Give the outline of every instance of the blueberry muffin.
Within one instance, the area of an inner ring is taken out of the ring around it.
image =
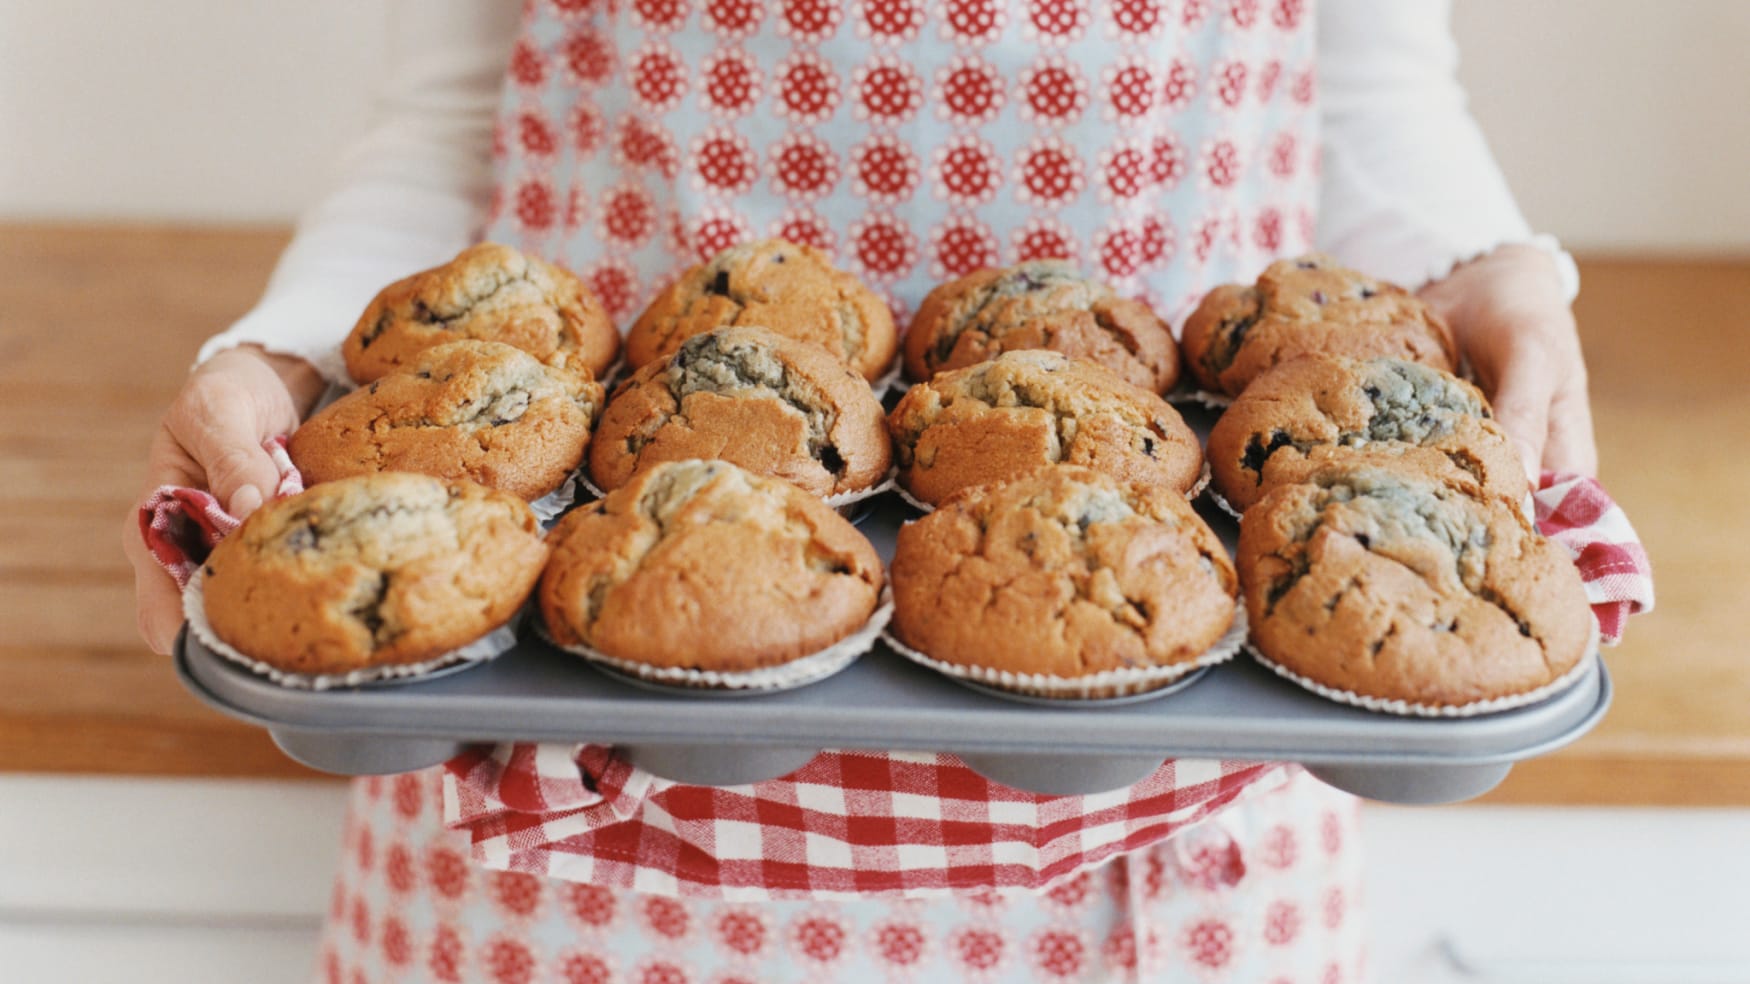
[[[903,345],[907,377],[920,382],[941,371],[966,367],[1012,350],[1048,349],[1101,365],[1129,383],[1158,393],[1167,391],[1178,379],[1178,348],[1167,325],[1144,304],[1118,296],[1104,284],[1080,276],[1073,265],[1061,260],[1027,262],[1007,269],[984,269],[935,288],[924,300],[907,331]]]
[[[1391,357],[1425,364],[1449,373],[1456,369],[1458,355],[1452,334],[1446,323],[1410,292],[1337,265],[1330,257],[1315,255],[1272,263],[1252,286],[1229,284],[1211,290],[1187,321],[1182,332],[1182,355],[1202,388],[1236,397],[1251,380],[1275,364],[1302,354],[1319,352],[1356,357]]]
[[[283,671],[305,674],[344,673],[364,668],[425,662],[475,640],[508,621],[531,594],[548,554],[533,512],[516,497],[468,482],[402,473],[385,473],[337,480],[263,506],[214,548],[203,569],[203,598],[208,621],[220,639],[249,656]]]
[[[1358,359],[1329,355],[1307,355],[1279,364],[1255,379],[1218,420],[1209,436],[1208,455],[1216,487],[1232,506],[1243,511],[1275,485],[1298,482],[1328,462],[1372,463],[1420,470],[1437,477],[1474,479],[1486,494],[1517,504],[1528,490],[1520,458],[1478,389],[1449,374],[1427,366],[1390,358]]]
[[[1008,351],[994,360],[942,373],[910,390],[889,415],[888,424],[903,486],[914,498],[935,506],[963,488],[1010,480],[1056,463],[1085,465],[1119,478],[1183,493],[1201,476],[1202,456],[1196,437],[1177,412],[1156,394],[1125,382],[1101,367],[1047,350]]]
[[[552,639],[561,645],[585,645],[612,657],[659,667],[741,672],[781,664],[820,651],[862,627],[875,611],[884,579],[879,557],[865,538],[817,498],[785,482],[748,473],[725,461],[682,461],[652,466],[604,499],[569,513],[548,536],[554,552],[538,590],[539,606]]]
[[[447,479],[467,479],[533,501],[555,490],[581,465],[592,422],[603,401],[603,387],[585,376],[543,365],[519,349],[495,342],[458,341],[425,350],[394,371],[329,405],[310,418],[292,437],[287,450],[308,484],[385,471],[415,472]]]
[[[825,253],[813,248],[775,239],[735,246],[688,270],[657,296],[628,332],[625,353],[629,367],[636,369],[671,354],[688,338],[723,327],[755,325],[822,348],[869,380],[879,379],[893,361],[898,346],[890,308],[854,276],[833,267]]]
[[[1237,576],[1218,538],[1173,489],[1120,480],[1089,468],[1060,465],[1011,482],[960,491],[933,513],[901,528],[891,566],[895,611],[890,629],[901,641],[941,662],[1071,679],[1112,670],[1161,667],[1193,661],[1226,633],[1234,616]]]
[[[484,243],[468,248],[448,263],[390,284],[373,299],[341,348],[350,375],[360,384],[370,383],[411,360],[420,352],[443,343],[465,339],[497,341],[519,348],[545,364],[600,377],[616,359],[621,341],[602,304],[581,281],[563,269],[500,244]]]
[[[866,489],[883,480],[892,460],[881,407],[863,378],[819,348],[755,327],[725,328],[691,337],[669,356],[643,367],[618,387],[605,412],[590,454],[591,475],[598,486],[608,491],[624,485],[638,472],[660,462],[708,458],[726,460],[754,472],[779,477],[821,497]]]
[[[1277,486],[1245,513],[1236,557],[1254,645],[1271,661],[1325,686],[1359,695],[1433,706],[1454,706],[1534,691],[1565,675],[1586,655],[1591,617],[1579,575],[1564,549],[1536,534],[1513,508],[1475,495],[1475,486],[1369,468],[1327,466],[1300,484]]]

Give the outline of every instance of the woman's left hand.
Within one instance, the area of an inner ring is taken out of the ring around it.
[[[1563,294],[1554,259],[1546,251],[1532,246],[1505,246],[1460,267],[1419,291],[1423,300],[1448,321],[1493,407],[1497,420],[1517,445],[1534,484],[1541,470],[1596,475],[1597,460],[1584,364],[1575,319]]]

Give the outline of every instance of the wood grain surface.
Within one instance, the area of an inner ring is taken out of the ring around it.
[[[183,692],[165,660],[146,651],[135,635],[131,574],[118,546],[123,518],[142,481],[142,448],[202,340],[248,309],[288,236],[281,228],[0,225],[0,433],[0,770],[270,777],[313,776],[280,755],[261,731],[208,711]],[[1626,643],[1606,655],[1618,685],[1618,703],[1598,731],[1564,752],[1521,766],[1487,802],[1556,804],[1750,805],[1750,654],[1744,624],[1750,613],[1750,513],[1740,503],[1750,472],[1742,428],[1750,419],[1750,324],[1750,263],[1600,260],[1581,263],[1585,286],[1578,308],[1588,352],[1606,485],[1623,505],[1648,545],[1657,572],[1658,612],[1631,621]]]

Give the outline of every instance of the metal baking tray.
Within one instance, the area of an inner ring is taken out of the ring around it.
[[[799,768],[822,748],[953,752],[981,775],[1016,787],[1055,795],[1116,789],[1147,776],[1167,757],[1296,761],[1330,784],[1371,799],[1408,804],[1450,803],[1478,796],[1500,783],[1515,762],[1550,752],[1584,735],[1602,717],[1611,699],[1611,682],[1600,661],[1572,687],[1530,707],[1465,719],[1419,719],[1384,715],[1330,702],[1277,677],[1243,654],[1160,699],[1093,707],[1048,707],[1018,703],[974,691],[901,658],[882,644],[839,675],[792,692],[738,697],[654,690],[619,680],[544,643],[527,629],[516,648],[480,667],[416,683],[314,692],[282,688],[209,651],[185,631],[176,662],[183,681],[201,700],[227,714],[264,727],[287,755],[318,770],[349,775],[398,773],[440,763],[471,743],[512,741],[597,742],[618,744],[634,763],[659,776],[687,783],[733,785],[777,777]],[[885,559],[910,509],[890,495],[877,500],[860,525]],[[1202,503],[1199,509],[1231,546],[1236,523]]]

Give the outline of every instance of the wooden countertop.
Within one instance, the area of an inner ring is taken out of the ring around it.
[[[8,258],[0,289],[0,715],[0,771],[275,777],[313,776],[278,753],[262,732],[205,710],[183,692],[163,659],[148,654],[134,633],[131,573],[118,548],[122,518],[140,480],[144,443],[200,341],[242,313],[258,294],[287,233],[280,229],[0,224],[0,254]],[[1627,643],[1607,655],[1618,686],[1617,704],[1599,730],[1564,752],[1522,766],[1486,802],[1750,806],[1750,659],[1742,626],[1750,585],[1750,511],[1734,507],[1750,476],[1740,425],[1749,420],[1750,263],[1597,260],[1581,263],[1587,288],[1578,306],[1591,364],[1606,483],[1637,525],[1655,561],[1660,610],[1632,621]]]

